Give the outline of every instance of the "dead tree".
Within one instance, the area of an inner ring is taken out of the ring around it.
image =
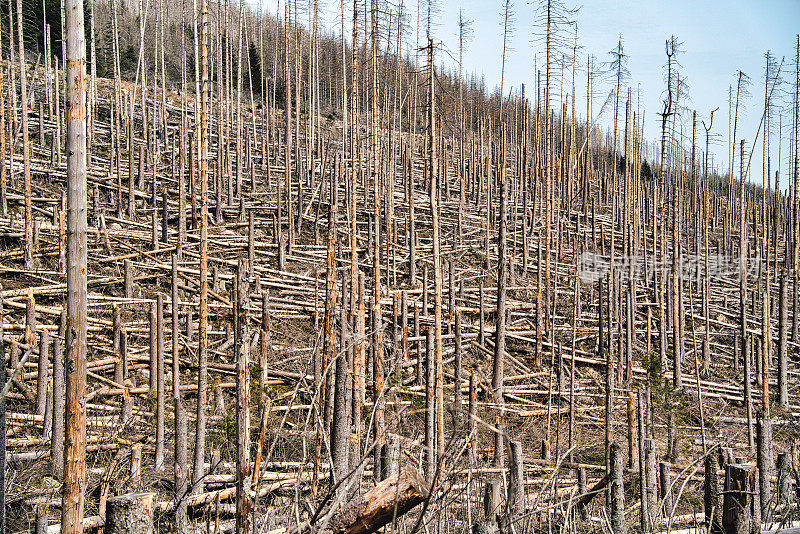
[[[331,522],[331,527],[334,532],[340,532],[346,534],[370,534],[376,531],[396,518],[401,516],[428,498],[429,490],[428,484],[412,466],[405,466],[398,472],[378,484],[358,499]]]
[[[756,432],[758,479],[758,492],[760,503],[761,516],[768,522],[770,521],[770,509],[772,505],[772,483],[773,463],[772,424],[767,414],[763,414],[757,419]]]
[[[206,0],[201,0],[201,41],[200,48],[202,85],[201,94],[199,139],[200,151],[200,194],[201,198],[200,229],[200,262],[199,285],[200,290],[198,360],[198,394],[196,414],[196,423],[193,478],[193,490],[200,491],[198,483],[202,478],[204,473],[207,391],[208,299],[208,177],[209,133],[208,128],[210,103],[209,94],[208,41],[208,9]]]
[[[0,531],[5,531],[6,523],[6,489],[5,480],[6,458],[6,430],[7,426],[6,399],[6,395],[1,395],[0,398]],[[5,315],[4,312],[2,290],[2,283],[0,283],[0,384],[5,385],[7,380],[6,355],[5,351],[4,332]]]
[[[757,495],[757,469],[753,467],[739,464],[728,464],[726,467],[723,508],[723,527],[725,534],[757,534],[761,532],[760,513]]]
[[[432,223],[432,243],[434,282],[434,330],[436,378],[435,382],[436,408],[436,445],[437,453],[441,455],[444,451],[444,381],[442,327],[442,269],[438,196],[440,192],[437,155],[436,119],[434,48],[433,40],[429,34],[428,45],[429,91],[428,148],[429,152],[428,170],[430,175],[430,203]]]
[[[19,58],[20,88],[22,123],[23,164],[24,168],[24,192],[25,238],[24,245],[25,269],[33,269],[33,243],[34,239],[31,174],[31,146],[29,139],[28,109],[29,105],[27,90],[27,70],[25,58],[25,50],[23,29],[22,0],[16,0]],[[86,131],[85,118],[84,114],[84,136]],[[68,125],[71,117],[67,115]],[[67,75],[69,78],[69,67]]]
[[[349,436],[349,427],[345,408],[347,400],[346,393],[346,376],[347,362],[345,357],[337,354],[336,310],[337,292],[336,250],[337,184],[336,176],[332,173],[331,177],[328,222],[325,314],[324,319],[323,360],[322,370],[326,370],[332,362],[334,366],[334,418],[331,425],[331,452],[335,484],[339,482],[348,470],[347,447],[347,440]],[[317,384],[320,398],[325,398],[326,389],[323,384]]]
[[[611,508],[611,529],[614,534],[625,534],[627,531],[627,525],[625,519],[625,512],[624,489],[623,472],[624,462],[621,456],[621,451],[619,446],[615,442],[611,446],[610,468],[611,478],[610,500]]]
[[[180,364],[179,317],[180,313],[178,279],[177,254],[171,254],[172,276],[172,291],[171,295],[172,319],[172,384],[175,427],[174,455],[175,491],[176,504],[175,509],[175,529],[178,533],[187,529],[187,507],[185,499],[188,485],[188,453],[187,449],[188,439],[187,418],[180,391]]]
[[[236,274],[234,290],[232,296],[234,303],[234,344],[236,348],[237,382],[237,420],[236,493],[236,528],[238,532],[247,532],[251,530],[249,526],[252,494],[250,464],[250,407],[249,403],[250,391],[250,341],[248,321],[249,295],[249,284],[247,278],[247,270],[245,260],[240,259]]]
[[[717,472],[718,466],[718,451],[714,450],[707,454],[704,461],[704,512],[706,524],[709,525],[709,531],[714,534],[718,534],[722,532],[722,503]]]
[[[67,296],[67,323],[65,343],[66,375],[65,428],[66,441],[62,503],[61,532],[65,534],[81,534],[83,530],[86,470],[86,412],[87,300],[87,262],[86,221],[87,177],[85,35],[83,3],[76,0],[66,0],[66,61],[67,177]],[[21,0],[17,9],[21,14]]]

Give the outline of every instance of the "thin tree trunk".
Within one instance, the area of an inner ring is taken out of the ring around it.
[[[188,483],[187,427],[187,419],[180,392],[180,360],[179,321],[180,309],[179,300],[177,255],[173,253],[171,257],[172,275],[172,291],[171,295],[172,321],[172,382],[174,417],[175,421],[174,463],[175,485],[175,532],[184,532],[187,527],[187,504],[185,499]]]
[[[234,327],[237,368],[237,445],[236,468],[236,532],[247,533],[250,529],[250,516],[252,491],[251,487],[250,456],[250,407],[249,403],[250,393],[250,341],[248,321],[249,295],[249,287],[247,269],[245,260],[240,259],[236,274],[234,291],[232,297],[234,304]]]
[[[24,203],[25,225],[24,259],[25,269],[33,269],[33,224],[30,145],[29,140],[27,81],[27,70],[25,57],[22,10],[22,0],[17,0],[16,4],[17,10],[17,22],[19,55],[20,87],[22,122],[23,161],[24,169]],[[84,136],[86,129],[84,113]]]
[[[201,0],[201,69],[202,75],[200,131],[200,162],[201,213],[200,230],[200,297],[198,359],[198,393],[196,415],[196,429],[194,454],[193,487],[194,491],[200,491],[199,481],[203,478],[204,470],[207,391],[208,309],[208,169],[209,134],[208,127],[210,101],[209,96],[208,48],[208,15],[207,0]]]

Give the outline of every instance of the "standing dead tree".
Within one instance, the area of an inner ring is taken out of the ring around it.
[[[72,196],[75,152],[68,167],[57,156],[62,117],[77,121],[76,107],[61,115],[62,78],[49,74],[52,51],[46,42],[44,68],[25,71],[28,97],[16,102],[18,90],[0,96],[0,148],[6,159],[8,209],[0,225],[3,290],[2,344],[7,359],[5,456],[15,477],[6,502],[28,506],[42,530],[53,503],[17,493],[49,491],[31,477],[49,473],[98,514],[76,520],[76,500],[62,508],[73,530],[100,526],[113,531],[132,511],[182,531],[213,523],[218,530],[326,529],[325,525],[359,533],[379,528],[445,530],[454,525],[543,531],[556,525],[579,531],[607,505],[611,530],[622,533],[638,518],[643,530],[658,529],[667,514],[675,525],[694,522],[685,495],[703,491],[712,532],[724,522],[715,470],[750,452],[742,438],[752,425],[760,493],[757,509],[784,520],[791,508],[763,506],[769,491],[783,504],[794,436],[754,412],[752,386],[760,388],[756,407],[769,407],[770,336],[777,336],[777,401],[791,408],[798,400],[789,378],[798,371],[788,339],[797,195],[763,180],[761,189],[748,182],[750,150],[738,153],[740,189],[730,198],[726,175],[713,163],[713,114],[707,119],[705,153],[688,123],[673,42],[668,44],[668,90],[660,144],[645,140],[645,114],[617,65],[608,98],[595,111],[590,60],[586,121],[575,110],[578,42],[564,5],[540,2],[541,56],[535,61],[535,83],[509,91],[510,3],[504,9],[505,46],[499,93],[474,76],[457,75],[431,33],[422,39],[422,69],[406,58],[406,5],[354,2],[352,42],[322,30],[318,2],[283,4],[280,18],[229,1],[176,6],[143,0],[140,5],[95,2],[98,77],[91,112],[92,167],[84,169],[83,196]],[[22,137],[22,107],[29,112],[34,271],[25,269],[23,155],[10,140]],[[764,172],[770,179],[786,126],[773,106],[765,114]],[[84,300],[71,300],[82,280],[64,246],[78,239],[70,212],[74,198],[84,222]],[[748,268],[725,279],[713,271],[715,260],[738,253]],[[86,316],[82,363],[73,311],[82,305]],[[620,255],[673,269],[644,273],[618,259]],[[16,57],[1,77],[5,88],[20,87]],[[18,27],[11,23],[1,37],[19,55]],[[768,482],[776,451],[778,486]],[[9,514],[8,528],[20,530],[18,514]],[[419,486],[415,466],[434,483]],[[85,433],[75,432],[76,414],[84,417]],[[705,268],[685,272],[694,255]],[[608,488],[610,500],[593,499]]]
[[[86,88],[84,15],[82,1],[66,0],[65,12],[66,40],[66,85],[67,165],[67,262],[66,266],[67,290],[65,356],[66,381],[64,478],[62,496],[61,532],[65,534],[79,534],[83,532],[86,474],[86,395],[87,347],[87,189]],[[17,14],[21,17],[21,6]],[[20,21],[20,41],[22,35]]]

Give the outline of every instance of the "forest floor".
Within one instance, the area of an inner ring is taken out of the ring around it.
[[[557,203],[552,242],[552,315],[541,317],[543,208],[534,203],[528,236],[522,236],[520,190],[512,186],[509,237],[512,271],[507,296],[508,316],[503,407],[492,401],[497,261],[497,224],[487,220],[485,195],[468,188],[468,199],[460,206],[457,149],[449,138],[442,155],[445,180],[440,207],[442,257],[453,267],[443,269],[445,435],[440,474],[424,519],[444,532],[464,532],[481,517],[485,481],[497,479],[506,484],[508,470],[494,466],[494,425],[500,413],[507,439],[522,441],[527,492],[525,530],[563,524],[578,490],[577,469],[585,468],[589,487],[605,476],[605,429],[622,448],[631,471],[625,476],[629,522],[638,525],[638,458],[628,463],[628,434],[637,432],[637,394],[658,461],[668,462],[680,523],[693,526],[703,509],[703,455],[724,447],[728,458],[755,462],[743,400],[743,366],[733,349],[738,322],[737,281],[710,281],[710,367],[705,371],[700,354],[705,330],[701,291],[692,276],[682,280],[684,358],[681,388],[673,387],[670,340],[667,362],[658,358],[657,306],[649,279],[638,279],[629,370],[625,358],[625,281],[617,290],[576,282],[576,265],[582,250],[607,251],[611,234],[624,235],[609,205],[599,202],[595,212],[578,201]],[[154,491],[159,529],[169,531],[176,492],[174,469],[175,422],[172,404],[172,342],[179,343],[181,388],[188,417],[190,466],[195,442],[200,295],[199,176],[196,169],[193,101],[170,92],[163,117],[161,93],[147,89],[144,108],[139,94],[134,109],[134,151],[129,155],[127,118],[116,150],[111,80],[100,80],[92,136],[88,207],[89,360],[88,365],[86,518],[101,518],[107,497],[139,490]],[[194,487],[189,516],[196,531],[232,530],[236,475],[236,349],[233,339],[233,281],[239,261],[254,255],[250,273],[251,421],[253,454],[257,446],[265,396],[269,399],[256,518],[260,531],[284,532],[311,516],[329,490],[329,413],[317,426],[315,358],[323,348],[329,191],[342,124],[323,122],[318,152],[309,154],[303,115],[292,183],[293,214],[303,211],[295,238],[281,270],[275,220],[285,170],[282,113],[242,108],[241,180],[237,179],[236,121],[216,111],[236,104],[212,105],[208,248],[209,279],[207,475]],[[31,351],[6,404],[6,496],[12,532],[28,531],[46,513],[52,526],[58,523],[61,486],[51,460],[54,355],[62,354],[59,323],[66,296],[63,217],[66,159],[56,141],[66,135],[49,103],[41,71],[31,78],[30,130],[32,201],[35,235],[34,268],[24,268],[24,174],[20,120],[7,121],[7,213],[0,218],[0,277],[3,300],[3,340],[11,371]],[[366,430],[374,418],[373,357],[375,339],[382,339],[387,379],[385,425],[389,437],[400,444],[403,462],[423,466],[426,388],[422,375],[427,330],[434,323],[430,200],[425,186],[422,145],[406,133],[387,132],[394,140],[382,209],[382,338],[366,319],[366,402],[360,417]],[[771,405],[775,452],[787,452],[798,466],[799,340],[789,341],[789,409]],[[363,178],[355,184],[359,264],[366,280],[365,310],[372,310],[372,186]],[[350,275],[349,186],[339,179],[338,246],[339,283]],[[158,403],[151,362],[161,344],[164,358],[164,463],[155,467]],[[362,436],[350,454],[362,492],[373,485],[372,461],[359,462],[370,440]],[[261,300],[268,289],[270,306],[266,382],[260,391]],[[417,278],[408,280],[409,178],[413,183]],[[172,339],[171,256],[178,250],[179,338]],[[591,501],[586,530],[601,530],[605,523],[602,496]],[[463,368],[455,379],[455,309],[461,314]],[[351,360],[360,340],[350,324],[339,347]],[[403,351],[401,296],[408,298],[408,351]],[[611,363],[612,412],[605,416],[607,357]],[[605,318],[606,353],[598,348],[598,304]],[[760,378],[754,357],[753,404],[760,410]],[[420,512],[410,512],[397,528],[410,532]],[[150,317],[161,294],[163,323]],[[135,191],[134,214],[127,212],[131,180]],[[529,263],[523,266],[522,240],[529,240]],[[132,85],[120,96],[127,116]],[[181,208],[187,221],[185,239],[179,231]],[[756,302],[751,327],[760,329]],[[472,394],[477,402],[470,418],[467,408]],[[454,405],[456,387],[461,390],[462,406]],[[39,359],[44,349],[47,365],[43,376]],[[644,234],[641,243],[652,247],[652,235]],[[413,163],[406,168],[402,159],[413,153]],[[46,331],[51,346],[40,348]]]

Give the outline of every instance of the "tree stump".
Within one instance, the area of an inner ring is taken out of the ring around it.
[[[494,524],[496,521],[497,515],[500,509],[501,493],[500,495],[501,489],[500,481],[496,480],[490,480],[486,482],[484,489],[484,514],[486,522]]]
[[[509,472],[509,478],[507,508],[507,513],[509,516],[522,515],[525,511],[524,463],[524,460],[521,441],[510,441]]]
[[[771,480],[773,469],[773,449],[772,428],[771,421],[768,416],[763,415],[757,419],[756,429],[757,463],[759,476],[758,480],[761,516],[765,518],[765,521],[769,521],[770,510],[772,499],[772,484]]]
[[[706,524],[710,526],[710,530],[711,534],[721,534],[722,530],[722,512],[717,471],[718,461],[717,453],[711,453],[705,457],[704,490],[704,513]]]
[[[154,493],[150,492],[132,493],[109,498],[107,502],[106,515],[104,530],[105,534],[150,534],[154,532]]]
[[[583,496],[587,494],[587,475],[585,467],[581,467],[577,469],[578,491],[579,495]],[[585,521],[589,518],[587,506],[583,503],[581,498],[576,505],[577,518],[581,521]]]
[[[610,462],[611,482],[610,497],[611,519],[611,529],[614,534],[627,534],[627,525],[625,519],[625,508],[623,470],[623,460],[621,457],[619,445],[612,442],[610,449]]]
[[[472,534],[498,534],[499,530],[494,524],[488,522],[484,522],[478,521],[473,524],[472,529]]]
[[[665,517],[668,518],[672,515],[673,503],[671,488],[671,475],[668,463],[663,461],[659,463],[659,478],[661,498],[663,503],[663,509]]]
[[[777,487],[776,510],[783,510],[790,501],[791,491],[792,486],[791,481],[791,476],[792,468],[790,455],[784,452],[777,455]]]
[[[760,506],[756,492],[757,468],[747,465],[730,463],[726,467],[723,508],[723,529],[726,534],[760,534]]]
[[[498,527],[501,521],[500,515],[501,487],[500,481],[496,480],[488,480],[484,487],[484,499],[483,503],[484,513],[484,521],[477,520],[472,524],[472,534],[497,534],[500,530]]]

